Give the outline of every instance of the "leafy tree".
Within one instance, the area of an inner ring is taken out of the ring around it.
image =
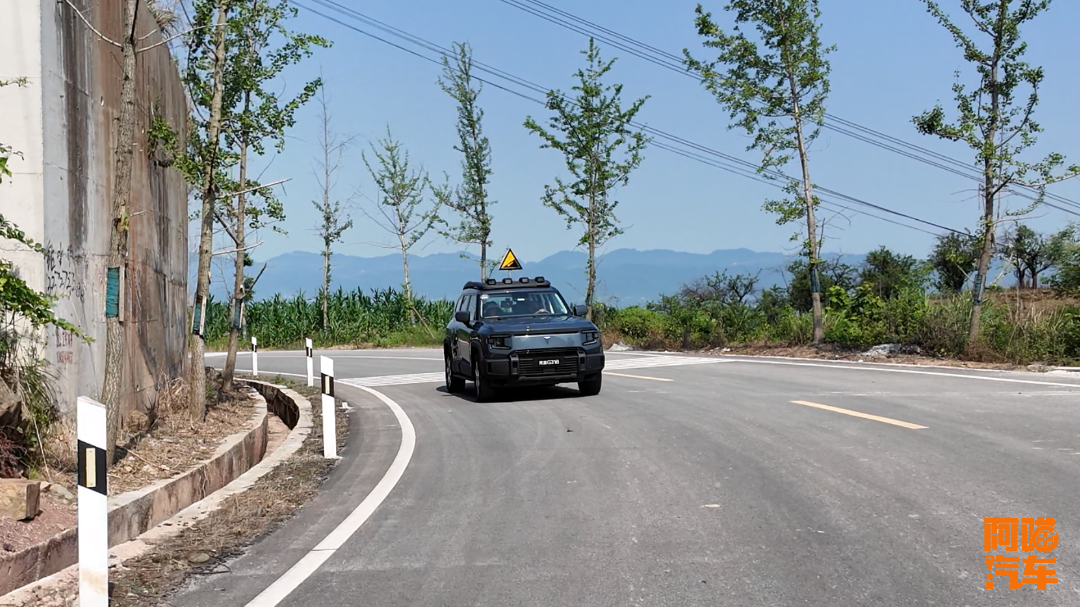
[[[411,168],[408,153],[399,142],[394,140],[388,127],[386,139],[378,139],[378,146],[372,144],[371,151],[377,164],[375,168],[364,153],[363,160],[378,189],[376,206],[382,218],[377,218],[365,212],[372,220],[395,238],[398,243],[384,246],[398,249],[402,255],[405,295],[410,307],[410,315],[415,320],[415,312],[409,276],[408,251],[434,227],[438,214],[439,205],[437,201],[425,211],[425,192],[431,184],[425,170]]]
[[[860,280],[863,285],[867,285],[871,293],[883,300],[890,300],[899,295],[903,289],[920,287],[924,280],[918,260],[912,256],[906,255],[898,255],[883,246],[868,253],[860,273]]]
[[[1056,266],[1056,272],[1049,281],[1057,294],[1077,297],[1080,293],[1080,226],[1072,223],[1053,237],[1060,240],[1060,251]]]
[[[941,293],[958,293],[965,287],[970,275],[976,268],[982,246],[980,240],[971,236],[957,233],[949,233],[944,235],[940,235],[928,260],[929,265],[937,276],[933,284]]]
[[[311,55],[313,48],[330,46],[324,38],[292,32],[285,27],[284,21],[298,12],[286,0],[275,4],[262,0],[253,0],[237,4],[237,10],[229,21],[227,43],[228,64],[225,73],[223,132],[226,146],[237,151],[239,171],[234,204],[225,204],[228,212],[215,214],[236,247],[230,337],[223,377],[223,390],[231,389],[238,346],[242,310],[248,280],[245,271],[249,248],[246,243],[246,229],[259,229],[269,220],[281,221],[285,218],[284,207],[268,187],[264,187],[248,177],[248,154],[263,155],[266,151],[265,141],[270,140],[278,152],[284,149],[286,129],[295,125],[295,111],[312,97],[321,85],[321,79],[315,79],[304,86],[299,94],[290,100],[283,100],[269,87],[287,67]]]
[[[443,76],[439,80],[440,87],[458,103],[457,133],[460,142],[454,149],[462,154],[462,184],[452,190],[448,187],[435,188],[435,193],[443,205],[458,213],[460,219],[457,225],[449,225],[439,232],[447,238],[466,245],[474,244],[480,247],[479,263],[481,279],[487,278],[488,269],[487,251],[492,244],[490,206],[496,202],[490,199],[487,191],[491,174],[491,150],[489,141],[482,131],[483,110],[476,103],[482,87],[472,76],[472,48],[466,43],[454,43],[455,58],[452,66],[449,57],[443,57]]]
[[[1020,34],[1021,27],[1049,8],[1050,0],[961,0],[961,9],[974,23],[975,33],[985,39],[985,47],[957,24],[932,0],[922,0],[930,13],[950,34],[977,75],[977,84],[971,87],[958,80],[952,87],[957,107],[956,122],[948,122],[941,104],[912,120],[920,133],[967,144],[975,153],[976,163],[982,170],[983,181],[980,193],[984,201],[979,230],[982,249],[978,259],[967,342],[968,351],[972,349],[979,334],[983,292],[993,252],[998,194],[1013,184],[1039,188],[1040,196],[1028,211],[1041,202],[1045,187],[1050,183],[1074,176],[1080,171],[1080,167],[1073,167],[1063,173],[1059,172],[1065,161],[1061,154],[1051,153],[1039,162],[1030,163],[1021,159],[1021,154],[1036,143],[1036,135],[1043,130],[1033,117],[1044,73],[1041,68],[1031,66],[1022,59],[1027,47]]]
[[[775,284],[772,288],[764,290],[759,294],[755,307],[756,312],[761,314],[766,324],[774,326],[779,322],[780,317],[784,310],[790,309],[791,305],[787,291],[782,287]]]
[[[320,186],[321,198],[312,203],[320,215],[315,230],[323,245],[322,255],[324,259],[321,294],[322,326],[325,331],[329,325],[328,310],[332,249],[334,245],[341,242],[345,231],[353,227],[353,222],[347,211],[348,203],[337,199],[333,194],[336,183],[335,175],[342,167],[344,153],[353,145],[355,137],[342,138],[331,129],[331,118],[324,84],[320,89],[317,99],[320,108],[318,140],[322,157],[316,160],[317,168],[315,174]]]
[[[1035,290],[1039,285],[1039,275],[1058,264],[1064,258],[1066,245],[1071,236],[1069,228],[1048,237],[1036,232],[1026,225],[1018,224],[1015,229],[1005,233],[1005,251],[1012,264],[1016,275],[1018,288],[1030,287]]]
[[[824,46],[819,38],[820,14],[817,0],[729,0],[724,10],[734,13],[735,26],[732,33],[725,32],[699,4],[696,9],[695,24],[705,47],[719,51],[716,61],[703,61],[693,58],[688,49],[684,51],[686,66],[699,75],[704,86],[731,115],[731,128],[741,128],[754,138],[748,149],[759,151],[764,155],[758,172],[771,178],[797,156],[801,171],[802,180],[790,179],[783,190],[792,198],[766,201],[763,208],[778,214],[777,223],[782,224],[804,219],[807,227],[803,247],[808,263],[809,290],[814,325],[813,342],[818,345],[824,338],[818,228],[815,212],[818,201],[813,192],[809,162],[809,148],[820,130],[807,124],[821,124],[829,91],[830,64],[825,58],[834,48]],[[758,31],[757,41],[752,40],[739,28],[750,24]]]
[[[793,276],[787,286],[787,294],[789,302],[795,310],[803,313],[812,311],[814,303],[808,260],[796,259],[787,266],[786,271]],[[854,267],[839,260],[820,259],[817,267],[820,275],[819,284],[828,293],[830,288],[835,286],[845,291],[855,288],[857,271]],[[826,296],[825,305],[829,304]]]
[[[588,49],[582,52],[586,57],[587,66],[574,73],[579,82],[572,87],[577,96],[572,100],[559,90],[548,91],[545,105],[553,113],[546,129],[531,117],[527,117],[524,124],[528,131],[542,137],[541,148],[555,149],[564,155],[566,168],[572,178],[568,182],[556,176],[554,186],[546,185],[542,201],[566,220],[568,229],[579,223],[584,228],[578,244],[586,247],[588,252],[586,300],[587,318],[592,319],[595,295],[596,271],[596,249],[623,232],[614,213],[619,201],[610,198],[610,193],[616,186],[628,184],[630,173],[642,163],[642,153],[649,140],[643,133],[630,130],[630,124],[648,97],[636,100],[624,110],[621,98],[622,84],[606,85],[603,80],[616,60],[603,61],[594,40],[590,38]]]
[[[721,306],[736,305],[746,305],[749,299],[757,289],[760,273],[754,275],[748,274],[730,275],[725,271],[700,278],[682,287],[680,295],[687,299],[699,302],[703,304],[714,303]]]

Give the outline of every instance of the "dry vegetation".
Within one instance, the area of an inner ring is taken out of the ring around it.
[[[240,554],[245,547],[260,537],[271,532],[297,513],[315,496],[335,463],[322,457],[321,407],[313,406],[313,428],[299,451],[258,481],[252,488],[229,499],[224,506],[166,543],[155,545],[149,553],[125,563],[114,579],[116,583],[111,604],[117,607],[140,607],[156,604],[166,598],[191,576],[228,571],[226,561]],[[285,384],[314,402],[318,402],[319,390],[277,378],[274,383]],[[348,432],[348,416],[340,413],[337,417],[337,436],[339,449],[344,446]]]
[[[239,389],[227,394],[222,392],[220,378],[215,374],[207,379],[211,389],[208,395],[206,417],[201,420],[192,420],[186,412],[184,404],[185,387],[182,379],[175,380],[161,393],[157,406],[150,416],[139,414],[133,416],[124,430],[123,448],[117,450],[118,460],[110,470],[110,496],[144,487],[158,480],[168,478],[187,471],[211,456],[225,438],[248,427],[254,411],[253,390]]]

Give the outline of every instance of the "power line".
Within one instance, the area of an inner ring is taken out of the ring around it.
[[[775,180],[794,181],[798,180],[779,171],[773,170],[759,171],[758,165],[656,128],[632,121],[632,126],[649,135],[671,142],[667,145],[653,144],[669,152],[675,151],[672,144],[684,146],[701,153],[716,157],[731,164],[721,167],[719,161],[705,163],[747,177],[746,168],[754,173],[753,179],[760,181],[770,181],[759,176],[763,174]],[[443,56],[452,57],[451,50],[362,14],[333,0],[304,0],[315,3]],[[858,205],[884,212],[905,219],[950,232],[966,235],[967,233],[916,217],[817,185],[819,191]],[[439,65],[440,61],[411,50],[299,3],[295,2],[297,6],[342,25],[357,32]],[[550,89],[473,59],[473,65],[479,70],[503,78],[536,92],[546,94]],[[544,106],[544,101],[475,76],[477,80]],[[701,157],[696,154],[675,152],[701,162]],[[854,211],[880,219],[884,218],[862,211]],[[732,168],[731,163],[743,169]]]
[[[658,66],[697,80],[697,76],[687,70],[683,64],[683,58],[607,28],[538,0],[499,0],[506,4],[555,24],[586,36],[593,37]],[[909,158],[975,181],[982,181],[983,177],[972,165],[921,146],[916,145],[826,112],[823,116],[829,121],[817,123],[822,127]],[[1041,192],[1045,205],[1070,214],[1080,216],[1077,212],[1046,202],[1046,198],[1080,209],[1080,203],[1050,192]],[[1013,190],[1014,194],[1032,201],[1039,200],[1029,192],[1039,193],[1037,188],[1016,183],[1028,193]],[[901,150],[896,146],[905,147],[908,151]],[[861,131],[861,135],[850,130]]]

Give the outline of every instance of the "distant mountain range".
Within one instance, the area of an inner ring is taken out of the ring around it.
[[[717,272],[760,274],[759,286],[763,288],[785,283],[781,271],[793,258],[783,253],[752,251],[748,249],[720,250],[707,254],[699,254],[662,250],[639,251],[632,249],[617,249],[604,255],[598,265],[598,299],[623,306],[645,303],[676,291],[684,284],[697,278]],[[410,276],[414,292],[432,299],[456,297],[464,282],[478,278],[478,267],[473,257],[465,258],[455,252],[409,257]],[[295,251],[265,260],[267,268],[255,288],[256,298],[261,299],[277,294],[292,296],[301,291],[312,297],[321,286],[322,258],[318,253]],[[332,257],[332,289],[354,290],[359,287],[368,292],[374,289],[399,288],[402,283],[401,255],[362,257],[337,254]],[[571,303],[583,302],[585,293],[587,254],[577,251],[563,251],[540,260],[521,259],[524,272],[515,272],[514,276],[545,277],[562,292]],[[215,298],[226,297],[219,273],[214,270],[212,292]],[[855,265],[863,261],[864,255],[844,255],[844,262]],[[194,288],[194,269],[197,261],[193,256],[190,289]],[[506,277],[506,273],[497,271],[496,278]]]

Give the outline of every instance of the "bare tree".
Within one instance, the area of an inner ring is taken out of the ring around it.
[[[423,168],[415,169],[410,168],[408,151],[404,150],[400,142],[395,141],[387,127],[387,138],[378,140],[378,146],[372,144],[371,150],[379,167],[373,167],[367,156],[363,155],[364,162],[378,188],[376,206],[382,218],[378,218],[364,211],[368,217],[397,240],[397,244],[379,245],[388,248],[398,248],[402,256],[405,294],[415,321],[412,305],[413,298],[409,276],[408,251],[432,229],[438,217],[439,204],[437,199],[428,210],[424,211],[425,191],[430,187],[430,181]]]
[[[335,243],[341,242],[343,233],[354,225],[347,211],[349,204],[333,198],[332,192],[336,184],[335,174],[342,168],[343,154],[354,144],[355,136],[342,138],[331,129],[331,115],[329,111],[325,83],[319,89],[316,101],[320,109],[319,120],[319,143],[322,157],[316,159],[317,168],[314,173],[320,185],[321,200],[311,202],[320,214],[320,219],[315,229],[323,243],[322,253],[324,260],[322,290],[322,324],[324,331],[328,326],[328,300],[331,277],[331,264],[332,248]]]

